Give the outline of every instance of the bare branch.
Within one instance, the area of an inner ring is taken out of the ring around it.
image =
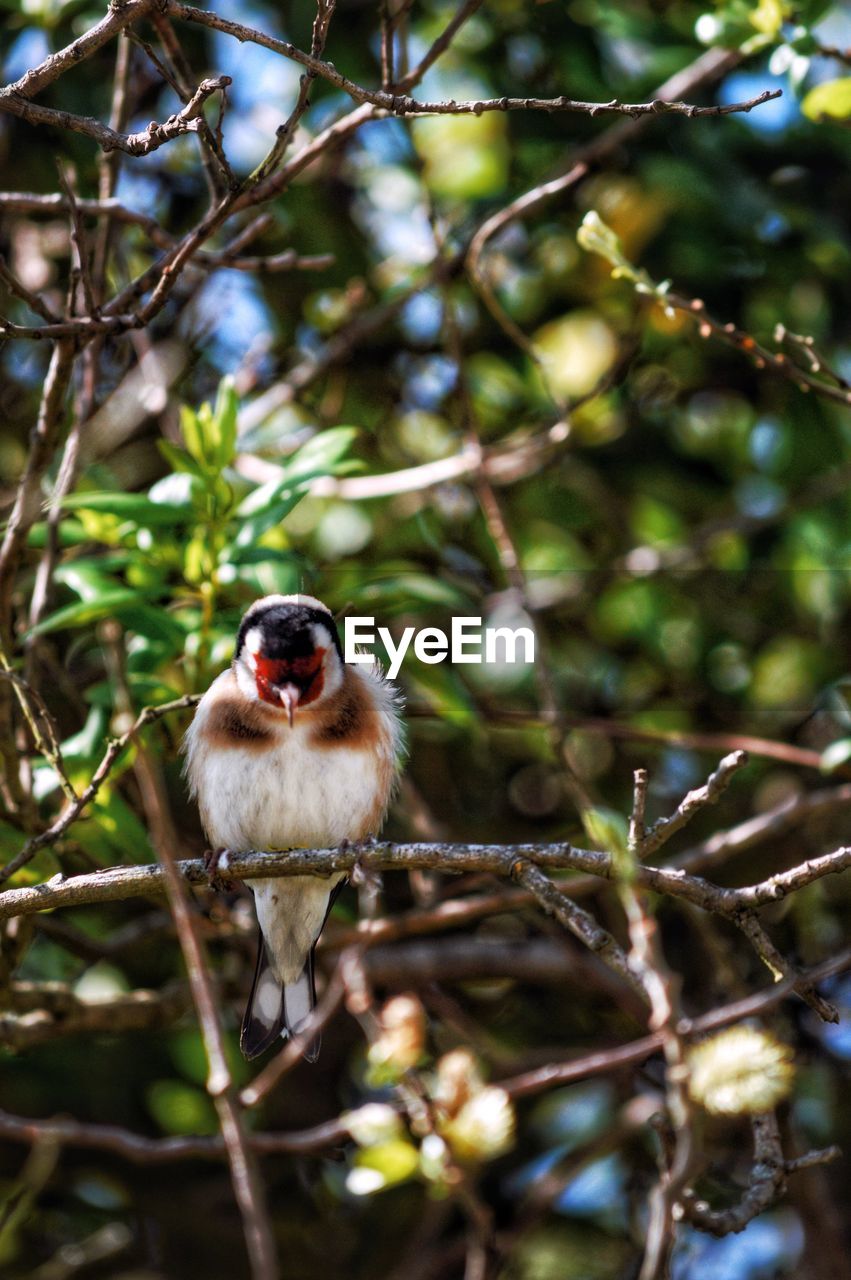
[[[499,1082],[513,1098],[531,1096],[552,1087],[575,1083],[581,1080],[644,1062],[662,1048],[662,1035],[658,1032],[625,1045],[607,1049],[557,1062]],[[787,979],[764,990],[691,1019],[683,1018],[677,1028],[682,1037],[700,1037],[746,1019],[760,1016],[774,1008],[793,993],[793,980]],[[803,975],[813,986],[851,968],[851,947],[805,971]]]
[[[830,370],[823,370],[825,376],[821,377],[793,362],[782,352],[773,352],[732,322],[724,323],[710,315],[701,299],[691,299],[674,292],[665,292],[664,305],[691,316],[697,322],[699,335],[703,338],[716,337],[726,344],[739,350],[749,358],[758,369],[766,369],[795,384],[801,392],[815,391],[821,396],[848,407],[851,403],[851,390],[841,378],[838,385],[833,385],[835,377]]]
[[[0,1043],[19,1052],[69,1035],[116,1033],[160,1029],[184,1014],[190,1006],[189,994],[185,984],[174,984],[160,992],[139,989],[111,999],[83,1000],[63,984],[14,983],[8,995],[12,1010],[0,1012]]]
[[[625,981],[642,1000],[646,1000],[647,994],[640,977],[627,956],[611,934],[600,925],[590,914],[573,902],[534,864],[517,859],[510,870],[511,877],[529,889],[548,913],[554,915],[562,925],[577,937],[595,954]]]
[[[45,125],[71,131],[90,137],[106,152],[117,150],[136,156],[147,155],[186,132],[198,132],[201,128],[203,105],[214,92],[223,90],[232,82],[228,75],[202,81],[188,103],[178,112],[170,116],[162,125],[153,120],[145,130],[132,134],[123,134],[91,117],[81,116],[62,110],[43,107],[14,92],[7,90],[0,91],[0,112],[13,115],[32,125]]]
[[[695,1155],[694,1115],[688,1088],[689,1071],[684,1041],[681,1031],[680,982],[669,968],[663,950],[656,920],[652,915],[645,897],[636,886],[636,874],[646,841],[645,824],[648,778],[646,770],[640,769],[634,772],[634,793],[628,848],[625,852],[618,890],[626,914],[631,944],[630,959],[650,1002],[650,1029],[660,1034],[665,1061],[665,1093],[668,1115],[673,1131],[673,1148],[668,1159],[662,1151],[659,1156],[660,1178],[650,1195],[646,1246],[639,1280],[659,1280],[668,1274],[668,1265],[674,1242],[677,1206],[691,1174]],[[702,803],[709,803],[708,785],[702,801],[692,800],[692,811]],[[697,794],[692,792],[677,812],[683,811],[689,799]],[[723,773],[720,767],[712,779],[717,779]]]
[[[61,212],[67,212],[69,207],[66,197],[58,193],[41,194],[25,192],[0,192],[0,211],[9,214],[26,214],[40,216],[52,216]],[[129,209],[112,196],[95,199],[80,198],[77,203],[78,210],[86,216],[112,218],[119,222],[137,224],[147,229],[163,232],[156,220],[150,216]]]
[[[784,1159],[776,1117],[773,1112],[755,1116],[752,1120],[753,1142],[753,1162],[747,1189],[738,1204],[724,1210],[714,1211],[691,1192],[683,1197],[683,1209],[687,1219],[702,1230],[719,1237],[742,1231],[752,1219],[759,1215],[783,1193],[789,1167]]]
[[[658,729],[628,724],[614,720],[576,717],[570,720],[572,727],[619,739],[670,744],[695,750],[718,751],[744,751],[751,755],[778,760],[785,763],[823,771],[822,752],[793,744],[742,733],[718,733],[671,729]],[[834,771],[841,775],[844,770],[841,766]]]
[[[128,731],[110,743],[89,784],[46,830],[31,838],[18,854],[0,870],[0,884],[29,862],[39,850],[55,843],[80,815],[97,794],[123,751],[136,734],[144,727],[172,711],[191,708],[200,700],[198,695],[188,695],[171,703],[144,708]]]
[[[593,167],[614,153],[648,125],[650,116],[645,114],[612,126],[577,151],[573,150],[570,155],[570,165],[566,172],[535,186],[486,219],[471,239],[467,255],[467,268],[469,277],[491,313],[510,338],[531,355],[535,349],[503,308],[497,297],[482,259],[487,244],[498,232],[518,218],[525,218],[555,196],[563,194],[585,179]],[[683,70],[676,73],[656,89],[654,100],[663,100],[691,93],[716,80],[735,66],[741,56],[731,51],[711,49]]]
[[[0,256],[0,278],[12,294],[21,300],[36,314],[40,316],[48,323],[58,322],[59,316],[39,297],[31,291],[20,281],[13,274],[9,269],[4,259]]]
[[[168,12],[176,18],[194,22],[234,36],[241,41],[257,43],[303,65],[313,76],[320,77],[344,92],[359,104],[369,104],[388,114],[402,116],[454,114],[470,114],[476,116],[495,111],[530,110],[551,113],[570,112],[596,116],[600,114],[622,114],[636,119],[642,116],[677,114],[691,118],[745,113],[782,95],[782,90],[767,90],[747,101],[702,107],[682,101],[667,101],[660,97],[644,103],[625,103],[615,99],[605,103],[574,100],[564,95],[549,99],[507,96],[466,101],[420,102],[405,93],[366,89],[341,74],[333,64],[323,60],[314,53],[308,54],[288,42],[198,8],[169,0]],[[457,29],[479,6],[480,2],[466,5],[432,46],[415,70],[400,81],[396,88],[413,87],[450,43]]]
[[[123,0],[109,5],[107,14],[96,24],[69,45],[49,56],[36,67],[29,70],[18,80],[0,90],[0,94],[17,94],[25,98],[33,97],[67,71],[87,59],[116,35],[143,17],[153,8],[157,0]]]
[[[43,1141],[111,1152],[138,1164],[170,1163],[186,1159],[221,1159],[226,1157],[225,1143],[220,1135],[204,1137],[148,1138],[117,1126],[90,1124],[68,1119],[27,1120],[0,1111],[0,1136],[8,1140],[30,1144]],[[253,1133],[249,1139],[252,1150],[260,1154],[306,1154],[344,1143],[349,1134],[340,1121],[333,1120],[309,1129],[287,1133]]]
[[[836,1024],[840,1021],[839,1012],[833,1004],[822,997],[801,975],[794,966],[782,956],[757,918],[751,911],[743,911],[735,917],[735,922],[751,943],[760,958],[773,974],[776,981],[789,978],[795,991],[805,1003],[809,1005],[823,1021]]]
[[[654,853],[705,807],[716,802],[728,787],[734,774],[749,762],[746,751],[738,750],[725,757],[704,785],[688,793],[675,811],[670,817],[657,821],[643,837],[640,843],[640,856],[645,859]]]

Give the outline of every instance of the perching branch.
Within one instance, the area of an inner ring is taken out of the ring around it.
[[[311,874],[325,877],[339,871],[350,873],[356,863],[373,871],[429,869],[455,874],[485,872],[522,880],[526,861],[541,869],[582,871],[609,881],[618,879],[613,857],[608,853],[574,847],[570,843],[501,845],[497,844],[409,843],[377,842],[367,850],[323,849],[237,853],[227,855],[227,877],[242,880]],[[675,869],[641,866],[636,873],[637,883],[656,892],[683,899],[709,911],[728,916],[774,902],[830,874],[839,873],[851,867],[851,847],[844,846],[751,886],[726,888]],[[130,865],[67,878],[56,877],[42,885],[7,890],[0,895],[0,919],[60,907],[119,900],[164,892],[161,869],[154,865]],[[210,881],[202,859],[189,859],[178,864],[182,876],[190,885],[207,885]]]
[[[323,849],[237,853],[227,856],[227,878],[248,880],[309,874],[327,876],[339,871],[350,873],[358,861],[367,871],[438,870],[453,874],[485,872],[522,880],[527,862],[540,869],[582,871],[609,881],[618,878],[613,860],[609,853],[577,848],[567,843],[500,845],[496,844],[410,843],[378,842],[365,851]],[[637,869],[637,882],[648,889],[683,899],[705,909],[726,916],[774,902],[830,874],[839,873],[851,867],[851,847],[844,846],[756,884],[732,890],[677,870],[645,866]],[[59,876],[43,884],[7,890],[0,895],[0,919],[53,909],[164,893],[162,870],[155,865],[129,865],[66,878]],[[202,858],[178,862],[181,877],[192,886],[208,885],[210,881]]]

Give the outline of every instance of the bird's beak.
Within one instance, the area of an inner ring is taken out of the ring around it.
[[[299,703],[300,691],[296,685],[291,683],[288,683],[280,686],[276,686],[276,691],[279,697],[281,704],[286,710],[290,727],[293,728],[294,713]]]

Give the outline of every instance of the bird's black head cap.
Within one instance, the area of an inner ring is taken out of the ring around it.
[[[326,611],[306,604],[285,602],[271,602],[267,605],[250,610],[242,620],[237,637],[236,648],[237,656],[241,653],[247,633],[256,628],[260,633],[262,638],[262,652],[265,658],[280,660],[291,660],[310,656],[316,647],[312,627],[319,623],[330,635],[341,661],[343,661],[343,651],[337,627],[332,615]]]

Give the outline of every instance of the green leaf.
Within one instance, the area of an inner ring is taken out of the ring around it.
[[[391,1186],[409,1179],[416,1173],[419,1163],[417,1149],[408,1141],[399,1137],[358,1152],[354,1162],[358,1168],[370,1169],[381,1175],[383,1186]]]
[[[295,487],[288,478],[276,478],[256,488],[243,499],[238,506],[235,513],[237,518],[243,519],[258,515],[279,502],[288,500],[290,494],[295,491]]]
[[[69,518],[64,518],[60,523],[57,530],[59,545],[63,547],[84,544],[91,541],[90,535],[79,521]],[[43,548],[47,545],[48,535],[48,524],[44,521],[40,521],[32,526],[28,534],[27,545],[34,548]]]
[[[61,743],[62,756],[68,766],[86,763],[94,759],[103,752],[105,736],[108,724],[108,716],[105,708],[94,705],[89,712],[84,726],[73,735]],[[108,704],[111,708],[112,701]]]
[[[235,452],[237,436],[237,421],[238,401],[232,377],[228,376],[220,383],[213,419],[213,429],[210,436],[215,448],[215,462],[221,469],[232,462]]]
[[[99,792],[88,820],[76,829],[75,835],[84,849],[101,865],[112,865],[127,862],[138,865],[150,863],[155,857],[149,838],[147,830],[116,789],[108,786]]]
[[[129,607],[122,607],[115,611],[121,622],[131,631],[150,640],[164,642],[172,656],[182,651],[185,641],[185,631],[178,621],[165,609],[146,604],[140,601],[138,593],[134,593],[133,604]]]
[[[279,523],[297,503],[313,479],[337,472],[357,433],[356,427],[338,427],[321,432],[303,445],[284,466],[280,476],[265,483],[247,495],[237,507],[235,514],[239,520],[264,515],[267,519],[258,521],[248,529],[241,529],[237,539],[237,546],[248,545],[275,523]]]
[[[430,710],[443,722],[461,728],[473,729],[479,722],[474,703],[458,674],[446,664],[428,666],[410,661],[405,670],[407,683],[416,694],[424,698],[428,702]]]
[[[628,845],[628,824],[622,814],[609,808],[599,807],[584,811],[583,822],[588,835],[597,846],[622,858],[626,853]]]
[[[42,621],[27,634],[33,636],[84,625],[111,616],[115,616],[123,606],[131,607],[138,604],[138,593],[126,588],[117,588],[105,592],[95,600],[83,600],[60,609]]]
[[[816,86],[806,94],[801,104],[801,110],[809,119],[817,122],[824,119],[844,120],[851,116],[851,77],[845,77],[835,80],[824,82]]]
[[[776,38],[782,27],[785,18],[784,5],[780,0],[760,0],[750,17],[751,24],[763,35],[772,39]]]
[[[336,473],[338,465],[344,458],[357,436],[358,428],[349,426],[340,426],[322,431],[306,442],[283,467],[287,481],[314,479],[317,476]]]
[[[165,440],[159,440],[156,445],[162,455],[170,464],[177,473],[186,473],[201,478],[203,474],[203,469],[186,451]]]
[[[95,601],[107,593],[120,589],[120,583],[114,578],[105,573],[103,564],[99,561],[87,560],[79,560],[57,567],[54,576],[56,581],[66,586],[84,601]]]
[[[259,511],[252,517],[245,519],[241,525],[234,544],[236,548],[253,547],[261,535],[274,526],[281,523],[305,495],[302,488],[290,488],[285,490],[280,498]]]
[[[150,1112],[162,1131],[173,1135],[190,1134],[211,1134],[217,1131],[217,1120],[212,1101],[202,1089],[173,1079],[153,1081],[147,1091],[147,1104]]]
[[[414,604],[420,604],[428,608],[443,607],[451,611],[457,611],[472,607],[472,597],[454,584],[443,579],[412,571],[406,571],[405,563],[401,563],[394,571],[388,572],[390,566],[382,566],[382,579],[364,584],[353,584],[348,593],[353,602],[366,609],[380,609],[385,619],[400,613],[408,613]]]
[[[240,581],[251,587],[255,594],[260,595],[297,593],[303,574],[300,564],[295,558],[285,558],[279,553],[275,558],[268,557],[253,564],[241,565],[238,570],[237,576]]]
[[[187,504],[167,504],[155,502],[142,493],[100,492],[72,494],[63,499],[63,506],[70,509],[82,509],[111,514],[119,519],[131,521],[140,526],[161,525],[174,525],[192,516],[192,508]]]
[[[206,459],[200,414],[196,414],[190,407],[183,405],[180,411],[181,432],[188,452],[193,459],[203,467],[206,463]]]

